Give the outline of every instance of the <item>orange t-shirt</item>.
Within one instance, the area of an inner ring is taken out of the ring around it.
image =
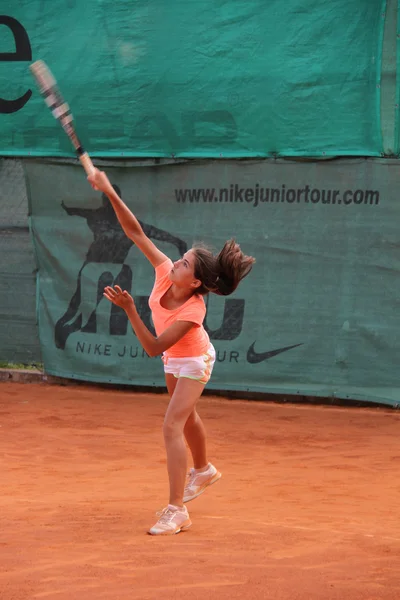
[[[161,298],[172,285],[169,275],[174,263],[168,259],[154,269],[156,276],[154,286],[149,299],[149,303],[152,313],[153,321],[157,336],[160,336],[169,326],[178,321],[188,321],[196,324],[179,341],[164,352],[165,356],[177,358],[200,356],[206,353],[210,344],[209,337],[204,328],[203,323],[206,312],[206,306],[203,297],[195,294],[181,306],[176,309],[171,310],[163,308],[160,303]]]

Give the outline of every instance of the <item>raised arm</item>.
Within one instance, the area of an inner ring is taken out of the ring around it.
[[[144,232],[139,222],[134,215],[118,195],[112,186],[107,176],[104,172],[95,169],[93,174],[88,177],[88,180],[94,189],[99,190],[105,194],[109,199],[114,209],[116,215],[121,226],[127,237],[133,241],[136,245],[148,259],[153,266],[155,268],[167,259],[166,255],[160,251]]]

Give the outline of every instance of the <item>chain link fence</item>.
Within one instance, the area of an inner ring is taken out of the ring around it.
[[[28,218],[28,202],[22,162],[20,159],[0,159],[0,368],[12,364],[35,365],[40,364],[41,358],[36,317],[36,269],[33,246],[30,238]]]

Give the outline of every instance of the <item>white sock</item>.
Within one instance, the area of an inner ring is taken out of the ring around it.
[[[184,506],[178,506],[170,504],[169,503],[168,507],[173,510],[180,511],[185,511],[186,507]]]
[[[197,474],[201,474],[205,473],[211,468],[211,464],[209,462],[207,466],[208,467],[198,470],[200,469],[195,469],[195,471]]]

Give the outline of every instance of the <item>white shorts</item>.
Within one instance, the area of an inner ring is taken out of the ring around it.
[[[215,349],[211,343],[205,355],[194,357],[175,358],[163,355],[162,358],[164,365],[164,373],[172,374],[177,378],[184,377],[198,381],[203,384],[206,384],[209,380],[212,372],[216,357]]]

